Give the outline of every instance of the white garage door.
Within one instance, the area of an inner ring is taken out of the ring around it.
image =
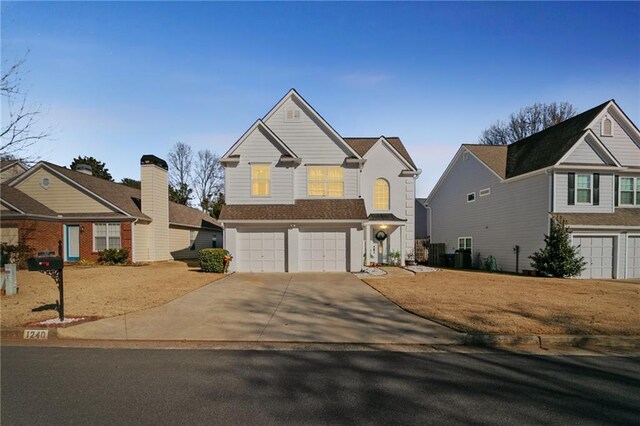
[[[640,236],[630,236],[628,240],[627,257],[627,278],[640,278]]]
[[[574,236],[574,245],[580,245],[580,251],[586,263],[585,268],[580,276],[583,278],[613,278],[614,250],[614,237],[608,237]]]
[[[283,231],[256,232],[254,231],[238,231],[237,237],[238,251],[237,259],[238,265],[237,270],[240,272],[285,272],[285,239]]]
[[[300,234],[299,260],[300,264],[300,271],[307,272],[346,272],[346,231],[330,232],[301,231]]]

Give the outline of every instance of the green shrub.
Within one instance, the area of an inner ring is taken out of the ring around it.
[[[98,252],[98,263],[102,264],[113,265],[119,265],[128,263],[128,256],[129,252],[125,247],[120,249],[108,249],[102,250]]]
[[[199,250],[199,262],[201,270],[205,272],[221,273],[225,272],[227,264],[231,261],[232,257],[227,250],[220,248],[208,248]],[[228,259],[227,263],[224,259]]]

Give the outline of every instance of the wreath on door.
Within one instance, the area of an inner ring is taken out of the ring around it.
[[[379,241],[383,241],[387,238],[387,234],[384,231],[380,230],[375,234],[375,238]]]

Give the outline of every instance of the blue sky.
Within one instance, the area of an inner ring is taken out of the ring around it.
[[[222,153],[293,86],[342,136],[400,136],[424,174],[418,181],[418,195],[426,196],[461,143],[474,143],[486,126],[533,102],[570,101],[582,112],[613,97],[637,125],[640,117],[640,3],[90,3],[15,3],[2,1],[2,64],[28,54],[26,81],[31,101],[42,104],[41,126],[55,126],[54,139],[38,145],[36,153],[43,159],[67,166],[76,155],[92,155],[105,162],[116,179],[139,176],[138,157],[150,153],[164,157],[177,140]]]

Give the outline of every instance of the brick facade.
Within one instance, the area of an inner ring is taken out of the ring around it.
[[[46,251],[52,251],[58,254],[58,241],[64,241],[63,234],[65,224],[72,225],[79,225],[81,230],[80,235],[80,260],[97,260],[98,253],[93,251],[93,222],[79,221],[52,221],[21,219],[2,219],[0,222],[0,227],[18,227],[18,235],[19,239],[31,247],[37,252]],[[131,222],[121,222],[121,247],[129,250],[129,260],[131,260],[132,251]]]

